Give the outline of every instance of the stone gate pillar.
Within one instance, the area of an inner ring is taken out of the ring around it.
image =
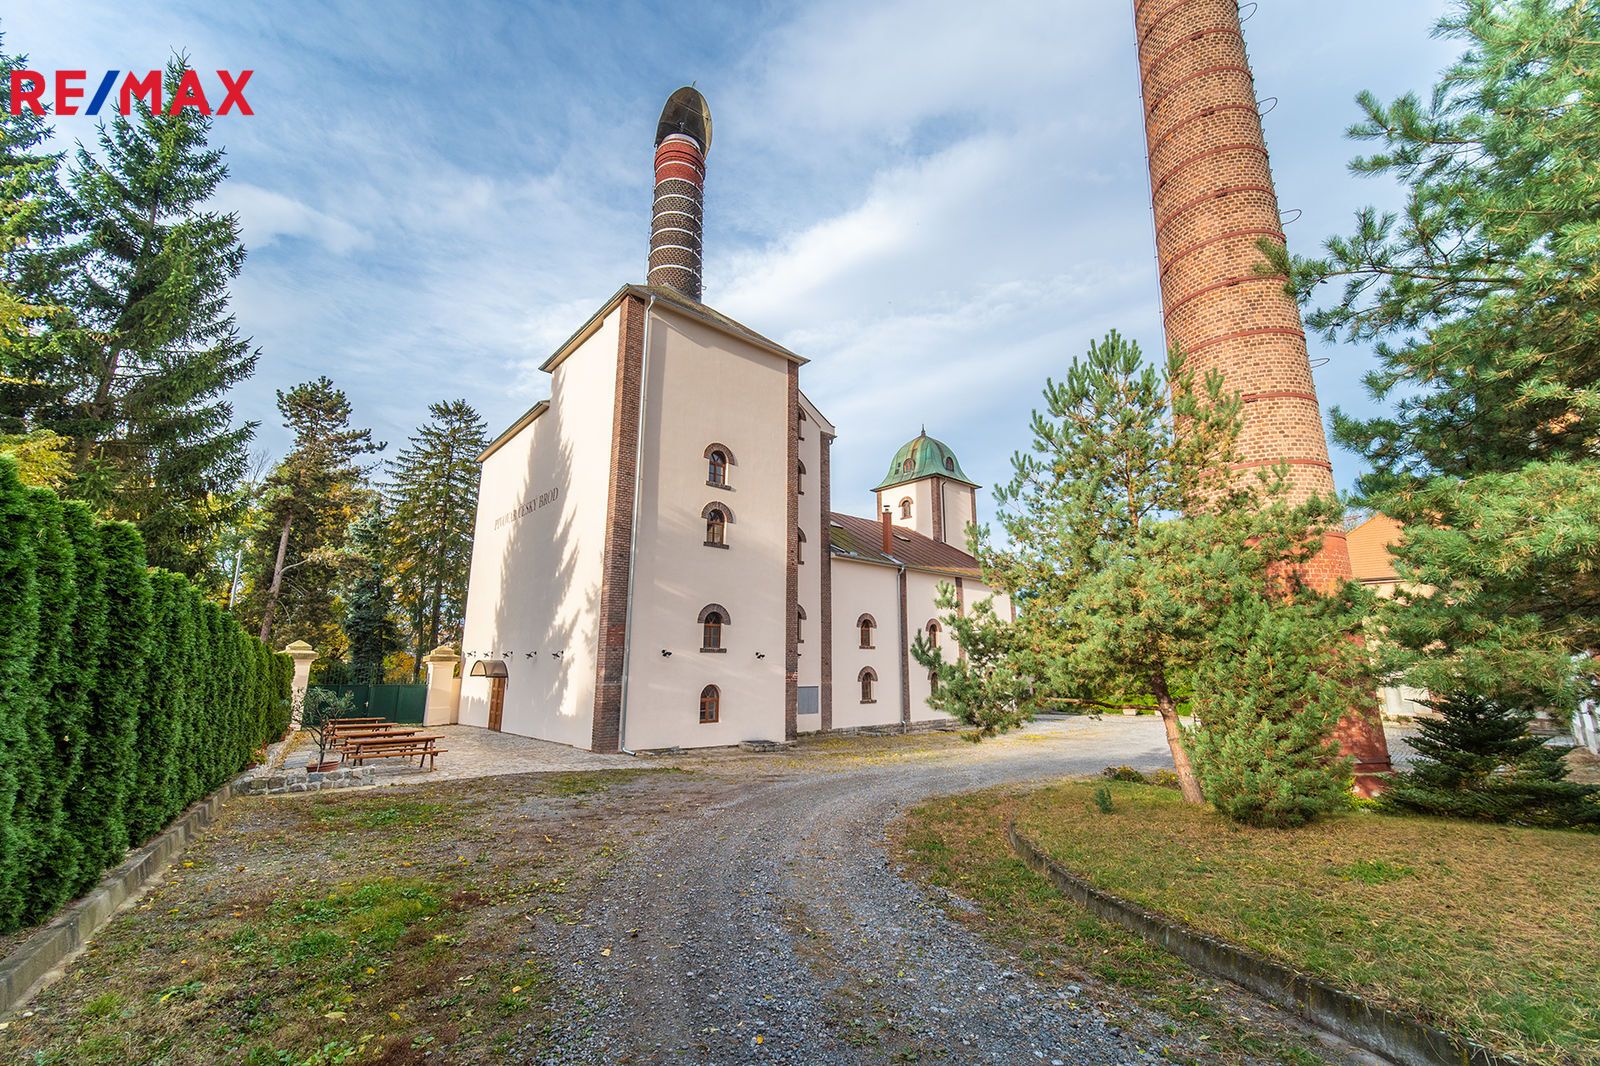
[[[301,725],[305,697],[309,682],[310,665],[320,657],[314,648],[304,641],[295,641],[284,647],[283,652],[291,657],[294,663],[294,670],[291,688],[291,730],[297,731]]]
[[[427,692],[424,725],[430,726],[456,724],[459,703],[460,679],[455,676],[455,668],[459,658],[450,646],[442,645],[427,654],[422,660],[428,669]]]

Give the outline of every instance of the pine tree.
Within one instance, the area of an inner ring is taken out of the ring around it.
[[[1417,755],[1408,770],[1396,775],[1380,801],[1390,809],[1535,826],[1600,828],[1600,788],[1563,780],[1568,773],[1560,752],[1547,747],[1547,739],[1527,734],[1531,713],[1476,695],[1454,695],[1426,702],[1440,717],[1420,719],[1421,734],[1410,742]]]
[[[1012,645],[1015,629],[1001,621],[995,611],[992,596],[973,603],[970,613],[959,610],[953,586],[941,582],[935,602],[955,647],[961,650],[951,662],[944,659],[944,647],[934,647],[921,630],[912,641],[911,654],[920,665],[929,670],[932,687],[927,704],[974,728],[970,739],[978,740],[1004,733],[1027,722],[1035,709],[1031,685],[1017,669],[1018,658]]]
[[[1436,34],[1464,41],[1468,49],[1424,101],[1410,93],[1386,105],[1368,93],[1357,98],[1364,115],[1349,135],[1378,145],[1376,153],[1352,161],[1354,173],[1393,178],[1407,191],[1402,213],[1359,212],[1353,234],[1328,240],[1326,258],[1286,261],[1281,250],[1264,248],[1305,301],[1325,282],[1343,279],[1342,295],[1306,319],[1329,339],[1375,345],[1379,368],[1367,377],[1368,392],[1390,412],[1368,420],[1335,410],[1334,437],[1373,466],[1358,482],[1365,503],[1407,526],[1395,558],[1405,586],[1382,610],[1388,666],[1425,689],[1571,701],[1574,655],[1600,648],[1600,575],[1592,552],[1600,534],[1600,324],[1592,309],[1600,274],[1600,184],[1596,183],[1593,146],[1600,133],[1596,70],[1600,70],[1600,8],[1573,0],[1466,0],[1440,22]],[[1577,663],[1591,692],[1599,685],[1592,656]]]
[[[1010,639],[1018,672],[1033,679],[1039,697],[1105,706],[1112,695],[1154,705],[1161,715],[1186,802],[1201,803],[1201,790],[1183,740],[1179,706],[1184,680],[1209,651],[1212,631],[1235,601],[1300,596],[1296,575],[1320,546],[1321,534],[1343,514],[1337,500],[1314,499],[1293,508],[1285,500],[1288,484],[1285,466],[1253,478],[1235,472],[1242,402],[1212,372],[1199,388],[1176,351],[1170,355],[1165,376],[1143,363],[1137,346],[1112,333],[1070,366],[1065,383],[1046,383],[1046,412],[1033,412],[1033,449],[1015,456],[1011,484],[997,489],[998,518],[1011,544],[996,545],[987,528],[976,530],[975,549],[989,585],[1007,591],[1020,606],[1016,632]]]
[[[100,128],[98,153],[81,146],[67,181],[69,241],[34,258],[32,269],[64,286],[44,339],[24,347],[23,384],[0,395],[0,412],[8,422],[55,431],[73,440],[72,493],[108,516],[132,520],[140,527],[151,564],[194,576],[208,565],[203,550],[213,526],[226,517],[215,503],[239,478],[254,425],[234,425],[227,390],[252,374],[256,358],[228,310],[228,287],[246,258],[236,216],[204,209],[227,173],[220,150],[207,145],[211,120],[192,108],[154,114],[142,102],[134,116],[119,116]],[[165,97],[172,99],[187,65],[177,57],[166,68]]]
[[[343,570],[343,627],[346,637],[353,684],[361,685],[381,684],[384,679],[384,656],[399,646],[397,628],[392,618],[393,594],[385,573],[382,551],[390,524],[377,506],[372,506],[352,525],[349,541],[354,553]]]
[[[464,399],[429,405],[430,417],[390,465],[393,520],[390,524],[390,557],[393,561],[398,601],[409,622],[414,678],[419,677],[423,655],[457,634],[463,618],[476,515],[479,475],[477,460],[487,443],[485,423]]]
[[[350,522],[368,500],[359,457],[379,451],[386,445],[372,442],[371,430],[349,428],[350,403],[326,376],[277,392],[279,410],[294,435],[294,449],[268,475],[261,505],[262,520],[253,542],[252,605],[257,614],[260,639],[274,647],[301,638],[326,652],[337,629],[331,592]]]
[[[1352,638],[1368,605],[1356,586],[1348,599],[1306,595],[1290,601],[1262,598],[1238,599],[1227,608],[1212,632],[1210,645],[1191,675],[1195,721],[1188,738],[1206,798],[1231,819],[1257,826],[1294,827],[1347,805],[1351,778],[1349,759],[1341,756],[1332,734],[1341,716],[1350,709],[1352,694],[1372,691],[1364,658]]]

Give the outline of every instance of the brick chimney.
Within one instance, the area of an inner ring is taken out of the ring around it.
[[[1198,380],[1215,367],[1245,400],[1240,455],[1249,467],[1289,463],[1295,501],[1336,490],[1298,306],[1283,290],[1283,277],[1257,275],[1253,268],[1264,259],[1256,244],[1261,239],[1285,242],[1236,0],[1135,0],[1135,15],[1165,331],[1169,344],[1179,344]],[[1343,750],[1355,757],[1358,786],[1364,789],[1391,766],[1375,708],[1350,712],[1339,727]],[[1352,573],[1343,531],[1330,531],[1307,577],[1325,589]]]
[[[886,555],[893,555],[893,526],[891,509],[886,507],[881,512],[882,553]]]
[[[668,286],[698,302],[702,296],[703,187],[706,155],[711,141],[711,120],[705,98],[693,87],[684,87],[671,94],[662,112],[656,133],[655,180],[647,283]]]

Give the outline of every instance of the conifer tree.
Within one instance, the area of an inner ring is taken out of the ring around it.
[[[343,571],[343,627],[347,642],[352,683],[360,685],[381,684],[384,677],[384,656],[399,645],[397,628],[392,617],[393,593],[385,572],[383,553],[390,523],[383,515],[379,506],[375,505],[363,513],[352,526],[349,539],[353,553]]]
[[[350,522],[369,499],[359,458],[386,446],[372,441],[371,430],[350,428],[350,403],[325,375],[276,394],[279,409],[294,435],[294,449],[269,473],[261,504],[261,520],[253,544],[253,607],[258,612],[260,640],[276,647],[297,638],[326,650],[337,631],[332,590]]]
[[[423,655],[455,635],[463,619],[477,506],[479,473],[477,458],[487,444],[484,421],[464,399],[429,405],[430,417],[390,465],[393,517],[389,541],[398,601],[410,626],[414,678],[419,675]]]
[[[1155,705],[1162,718],[1186,802],[1202,803],[1201,789],[1183,739],[1180,717],[1183,681],[1208,652],[1212,632],[1233,602],[1301,595],[1295,577],[1320,546],[1321,534],[1343,514],[1337,500],[1313,498],[1298,507],[1287,504],[1287,468],[1249,477],[1235,472],[1242,403],[1213,371],[1199,386],[1174,350],[1163,373],[1143,363],[1138,347],[1113,332],[1071,365],[1064,383],[1047,382],[1045,412],[1034,411],[1032,449],[1013,458],[1013,481],[996,489],[999,520],[1011,543],[996,544],[986,527],[969,531],[987,583],[1010,594],[1020,607],[1016,633],[1009,638],[1018,672],[1033,679],[1038,695],[1090,706],[1122,705],[1131,699]]]
[[[0,454],[0,915],[21,911],[21,877],[27,851],[24,811],[18,809],[19,796],[30,796],[35,768],[28,764],[30,734],[27,715],[32,696],[31,662],[40,616],[38,580],[34,560],[34,517],[27,490],[18,477],[15,461]],[[0,928],[6,927],[0,916]]]
[[[959,611],[953,586],[941,582],[935,603],[942,616],[954,647],[961,651],[946,661],[943,647],[935,647],[921,630],[912,641],[911,654],[920,665],[929,670],[932,689],[927,704],[974,728],[971,740],[991,737],[1024,724],[1036,709],[1030,683],[1018,670],[1019,657],[1012,643],[1016,631],[999,619],[990,596],[973,604],[970,612]]]
[[[208,145],[211,119],[191,108],[154,113],[141,101],[137,113],[101,125],[97,153],[80,145],[67,184],[67,241],[30,260],[32,270],[62,286],[46,336],[24,347],[19,386],[0,395],[5,430],[46,428],[72,439],[73,475],[69,490],[104,515],[132,520],[140,527],[151,563],[191,576],[207,565],[203,550],[213,526],[226,517],[216,503],[241,475],[254,424],[235,425],[226,392],[253,372],[256,357],[228,309],[228,286],[245,261],[237,218],[204,207],[227,174],[222,151]],[[165,70],[165,97],[172,100],[187,64],[176,57]]]
[[[1389,809],[1546,827],[1600,827],[1600,787],[1569,782],[1561,752],[1547,747],[1547,738],[1527,735],[1531,713],[1481,696],[1459,694],[1425,702],[1440,715],[1419,720],[1421,734],[1409,742],[1418,755],[1407,770],[1396,775],[1380,799]]]
[[[1600,264],[1594,253],[1600,222],[1593,147],[1600,134],[1600,7],[1575,0],[1462,0],[1439,24],[1436,34],[1465,42],[1467,50],[1424,100],[1409,93],[1386,105],[1368,92],[1357,98],[1364,117],[1348,131],[1377,150],[1352,162],[1352,172],[1395,180],[1405,188],[1406,206],[1399,213],[1359,212],[1352,234],[1328,240],[1326,257],[1288,261],[1280,247],[1262,247],[1304,301],[1326,282],[1343,281],[1340,297],[1309,314],[1306,321],[1329,339],[1374,345],[1379,364],[1365,384],[1387,413],[1367,420],[1335,410],[1333,435],[1372,464],[1358,484],[1365,503],[1407,526],[1395,558],[1405,585],[1380,611],[1389,667],[1431,691],[1497,694],[1515,703],[1532,697],[1571,705],[1575,654],[1600,650],[1600,575],[1591,549],[1600,536],[1600,323],[1593,311]],[[1596,691],[1593,656],[1577,659],[1578,681]]]

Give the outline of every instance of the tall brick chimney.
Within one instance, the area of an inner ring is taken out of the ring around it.
[[[1284,291],[1282,277],[1256,275],[1253,267],[1264,259],[1256,244],[1262,237],[1281,243],[1284,237],[1236,0],[1135,0],[1135,16],[1165,330],[1168,343],[1180,345],[1197,377],[1216,367],[1245,402],[1240,452],[1249,467],[1289,463],[1295,500],[1336,489],[1298,306]],[[1342,749],[1355,758],[1358,788],[1369,792],[1375,776],[1391,769],[1376,706],[1352,710],[1338,727]],[[1343,531],[1332,531],[1311,566],[1309,580],[1325,588],[1352,573]]]
[[[705,172],[705,158],[711,142],[711,119],[705,99],[693,86],[675,90],[664,106],[656,132],[655,181],[647,283],[669,286],[698,302],[702,296],[703,183]]]

